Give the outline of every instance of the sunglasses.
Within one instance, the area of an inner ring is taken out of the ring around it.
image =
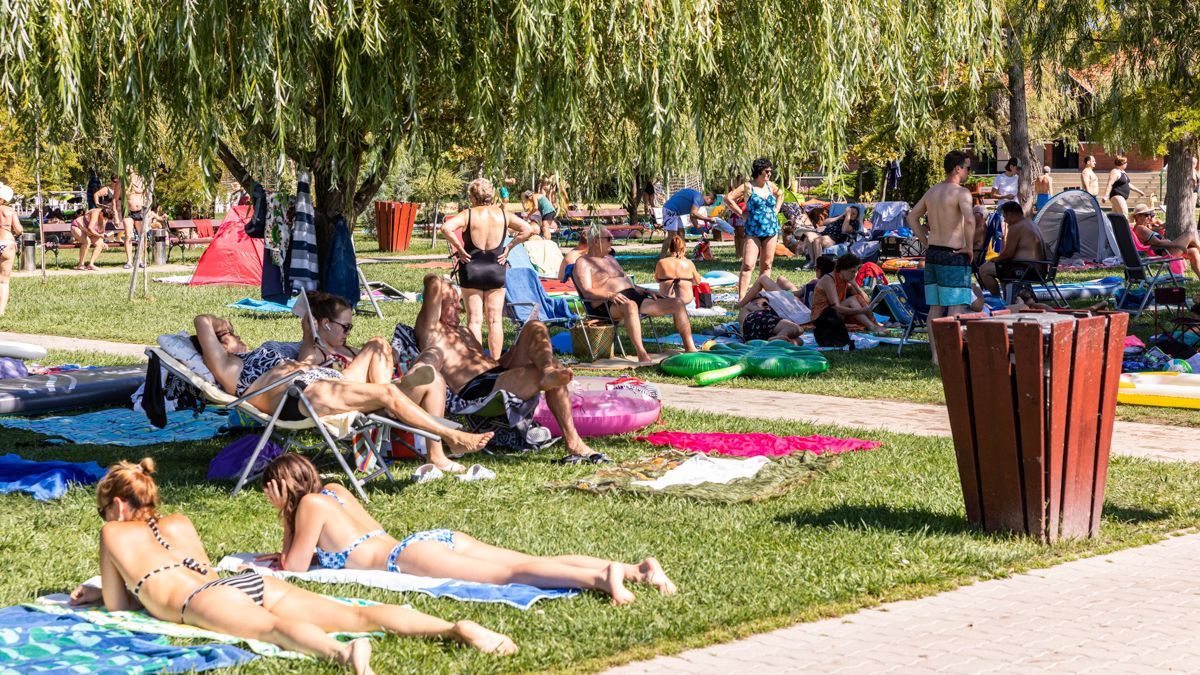
[[[345,333],[348,334],[350,333],[353,327],[353,323],[347,324],[336,321],[330,320],[329,323],[332,324],[337,325],[342,328]]]

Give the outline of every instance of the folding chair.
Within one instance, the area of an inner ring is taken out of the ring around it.
[[[1069,307],[1068,302],[1056,282],[1057,273],[1062,251],[1057,245],[1047,256],[1044,241],[1042,247],[1044,259],[1035,260],[1013,259],[996,263],[997,281],[1001,286],[1005,304],[1012,304],[1018,288],[1023,284],[1039,284],[1049,292],[1052,299],[1056,301],[1060,307]]]
[[[293,381],[300,373],[296,372],[265,387],[254,390],[241,397],[234,397],[191,370],[160,347],[146,349],[146,355],[158,357],[161,366],[193,387],[207,400],[228,410],[236,410],[242,415],[263,425],[264,429],[231,494],[236,495],[252,477],[251,472],[263,448],[277,432],[281,432],[285,451],[292,449],[330,451],[364,502],[370,501],[361,486],[382,475],[395,482],[382,447],[391,440],[392,430],[406,432],[434,441],[441,440],[438,436],[413,428],[381,415],[349,412],[319,417],[301,388],[293,386]],[[249,404],[248,400],[281,387],[287,387],[287,391],[270,415]],[[379,467],[362,479],[357,477],[346,455],[353,459],[355,451],[374,457]],[[297,421],[281,420],[280,415],[288,398],[295,398],[307,418]],[[295,442],[298,433],[316,430],[324,445],[304,446]],[[338,443],[346,443],[345,451]]]
[[[897,321],[905,324],[905,331],[897,348],[897,356],[901,355],[904,347],[918,331],[928,332],[928,318],[929,308],[925,301],[924,280],[924,271],[920,269],[899,269],[897,273],[901,282],[895,291],[888,291],[889,297],[885,298],[885,303]],[[888,286],[889,290],[895,286]]]
[[[1183,284],[1184,280],[1175,274],[1171,267],[1174,262],[1183,259],[1177,256],[1165,256],[1141,257],[1136,246],[1132,230],[1127,219],[1122,215],[1110,213],[1108,217],[1120,252],[1124,268],[1125,284],[1125,298],[1129,298],[1131,293],[1140,292],[1142,296],[1136,309],[1125,307],[1125,299],[1121,301],[1119,309],[1131,313],[1133,320],[1137,320],[1150,302],[1154,299],[1156,289],[1163,286],[1178,286]]]
[[[1167,319],[1172,327],[1172,333],[1179,330],[1179,337],[1188,332],[1194,332],[1200,337],[1200,320],[1187,316],[1189,312],[1187,289],[1181,286],[1159,286],[1153,290],[1153,302],[1155,306],[1154,319],[1155,333],[1161,333],[1165,323],[1161,316],[1164,309],[1168,315]]]

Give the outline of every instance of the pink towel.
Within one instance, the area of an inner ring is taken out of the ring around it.
[[[776,456],[808,451],[818,454],[834,454],[852,451],[872,449],[881,446],[881,442],[813,435],[780,437],[772,434],[756,433],[741,434],[725,433],[658,432],[637,438],[659,446],[668,446],[685,451],[720,454],[739,457]]]

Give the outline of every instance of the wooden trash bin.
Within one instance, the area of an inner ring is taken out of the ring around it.
[[[383,201],[375,201],[377,241],[381,252],[405,251],[410,248],[414,221],[419,205],[414,203]]]
[[[962,316],[932,321],[968,521],[988,531],[1008,531],[1035,536],[1047,543],[1064,539],[1097,536],[1100,525],[1127,321],[1127,314],[1064,311]]]

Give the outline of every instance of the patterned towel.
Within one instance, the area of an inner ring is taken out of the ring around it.
[[[78,444],[88,444],[132,447],[209,439],[217,435],[220,429],[227,421],[226,417],[209,410],[195,417],[190,411],[178,411],[168,414],[168,425],[161,429],[153,427],[144,414],[128,409],[117,408],[96,411],[70,416],[53,416],[34,419],[19,417],[0,417],[0,426],[31,431]]]
[[[292,290],[309,291],[317,290],[319,278],[317,240],[315,221],[315,212],[310,193],[310,174],[306,171],[300,171],[297,176],[297,190],[295,215],[290,244],[290,263],[287,275],[292,284]]]
[[[170,644],[165,635],[152,635],[112,626],[97,625],[69,612],[48,612],[33,606],[14,606],[0,609],[0,675],[36,672],[72,673],[131,673],[192,672],[240,665],[256,658],[254,654],[227,644],[176,646]]]

